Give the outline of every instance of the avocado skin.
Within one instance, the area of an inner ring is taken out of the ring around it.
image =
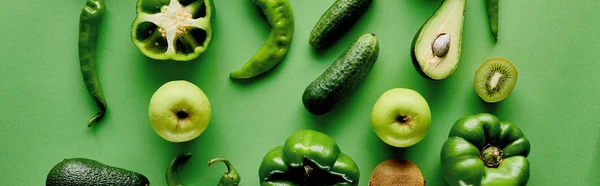
[[[417,41],[420,37],[421,32],[424,27],[426,26],[429,21],[430,20],[437,15],[438,9],[442,7],[446,0],[443,0],[440,4],[436,10],[434,14],[431,15],[427,20],[418,30],[413,38],[411,46],[411,57],[412,63],[416,70],[419,74],[427,79],[432,80],[439,81],[443,79],[435,79],[426,74],[421,67],[417,59],[415,52],[415,48]],[[460,48],[462,44],[462,40],[460,40],[461,44],[460,42],[458,46]],[[461,31],[461,36],[463,33],[461,29]],[[464,12],[463,11],[463,16],[464,16]],[[464,11],[466,11],[466,7],[465,9]],[[466,2],[465,5],[466,6]]]
[[[339,39],[359,18],[366,11],[373,0],[336,0],[333,4],[322,16],[318,21],[310,33],[309,42],[311,46],[318,49],[327,47]]]
[[[423,24],[419,29],[415,35],[412,42],[411,47],[411,55],[412,63],[417,72],[422,76],[430,80],[435,80],[426,74],[422,69],[417,59],[415,52],[415,47],[416,43],[425,24]],[[428,21],[430,19],[429,17]]]
[[[364,34],[352,43],[336,60],[324,73],[311,83],[305,90],[303,94],[302,99],[305,108],[313,114],[318,115],[325,114],[331,110],[342,100],[349,96],[364,80],[374,65],[377,59],[379,51],[379,45],[377,40],[373,34]]]
[[[93,185],[106,185],[139,186],[144,186],[149,185],[149,180],[144,175],[124,169],[103,164],[94,160],[83,158],[74,158],[70,159],[65,159],[54,166],[48,174],[46,181],[46,186],[70,186]]]

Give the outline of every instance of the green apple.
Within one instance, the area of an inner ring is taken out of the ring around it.
[[[205,93],[198,87],[192,83],[184,80],[169,81],[163,85],[155,92],[151,98],[149,106],[149,118],[153,129],[158,135],[167,140],[173,142],[185,142],[196,138],[206,129],[209,123],[211,115],[211,105]]]
[[[389,145],[396,147],[409,147],[421,141],[426,135],[430,125],[431,119],[431,115],[429,106],[426,100],[417,92],[413,90],[404,88],[394,88],[383,93],[373,106],[371,117],[372,126],[375,132],[380,139]]]

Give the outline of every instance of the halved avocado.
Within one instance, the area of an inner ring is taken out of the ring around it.
[[[466,0],[444,0],[433,15],[426,21],[416,34],[413,40],[411,48],[411,55],[413,64],[418,72],[424,77],[435,80],[442,80],[453,74],[458,66],[460,58],[464,18],[466,7]]]

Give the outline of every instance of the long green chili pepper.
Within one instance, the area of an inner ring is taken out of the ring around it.
[[[101,89],[96,68],[96,53],[100,23],[104,14],[105,5],[103,0],[88,0],[86,4],[83,8],[80,16],[79,31],[79,57],[81,70],[84,82],[90,94],[93,98],[101,110],[88,121],[88,127],[89,127],[103,117],[107,107],[106,102]]]
[[[294,29],[294,18],[292,8],[288,0],[253,0],[255,4],[261,8],[272,28],[268,38],[258,52],[239,70],[230,73],[230,77],[234,79],[246,79],[254,77],[267,71],[277,65],[281,61],[288,50],[292,41]]]
[[[490,28],[491,30],[495,41],[497,41],[498,31],[498,0],[486,0],[487,2],[487,7],[488,17],[490,25]]]
[[[176,156],[172,161],[167,169],[166,174],[167,186],[181,186],[184,185],[180,182],[179,177],[177,170],[178,170],[180,165],[182,165],[188,161],[191,157],[191,153],[183,153]],[[209,161],[208,164],[210,166],[216,162],[223,162],[226,166],[228,170],[222,177],[217,186],[236,186],[240,184],[241,178],[237,171],[236,171],[231,163],[227,159],[223,158],[216,158]]]

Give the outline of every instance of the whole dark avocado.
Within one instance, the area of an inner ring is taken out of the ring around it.
[[[54,166],[47,175],[46,182],[46,186],[75,186],[88,185],[137,186],[149,186],[149,180],[142,174],[121,168],[110,166],[91,159],[81,158],[72,158],[70,159],[65,159]]]

